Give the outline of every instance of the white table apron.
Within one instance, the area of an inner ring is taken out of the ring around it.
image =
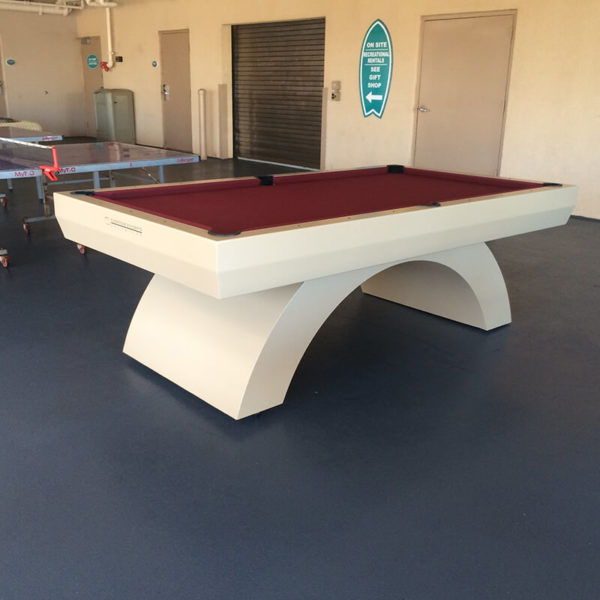
[[[243,418],[281,404],[298,364],[312,339],[326,319],[347,295],[360,285],[366,293],[486,330],[508,324],[511,319],[509,300],[503,277],[493,255],[484,242],[402,261],[372,266],[271,289],[219,300],[158,275],[154,276],[142,297],[132,320],[124,346],[125,353],[235,419]]]

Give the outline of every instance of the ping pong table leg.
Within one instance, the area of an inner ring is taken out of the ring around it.
[[[23,220],[23,228],[26,233],[29,234],[31,230],[31,223],[43,221],[55,218],[53,211],[53,206],[50,195],[46,193],[47,191],[47,186],[45,185],[43,176],[35,177],[35,179],[38,198],[43,204],[43,213],[41,216],[31,217],[25,217]]]
[[[0,248],[0,263],[4,268],[8,267],[10,259],[8,255],[8,251],[6,249]]]
[[[44,188],[42,178],[41,176],[35,178],[38,197],[39,201],[44,201],[45,196],[44,192]]]
[[[158,165],[158,171],[159,181],[160,183],[164,183],[164,169],[163,165]]]
[[[9,191],[12,192],[13,190],[13,180],[11,179],[7,179],[7,186]]]
[[[101,187],[100,182],[100,178],[99,171],[94,171],[93,174],[93,185],[94,189],[97,189]]]

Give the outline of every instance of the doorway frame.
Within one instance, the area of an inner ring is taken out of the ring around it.
[[[92,137],[96,137],[97,133],[97,126],[94,99],[94,93],[96,90],[89,89],[87,85],[88,81],[85,71],[87,66],[84,61],[84,53],[82,46],[87,45],[83,40],[94,40],[98,45],[99,51],[98,58],[101,58],[102,38],[100,35],[90,35],[88,36],[81,36],[77,38],[80,42],[80,46],[82,67],[82,74],[85,98],[84,106],[86,127],[86,135]],[[100,89],[104,87],[104,74],[99,64],[95,70],[99,76],[100,86],[95,89]]]
[[[0,116],[8,117],[10,111],[9,107],[9,103],[7,93],[7,89],[5,73],[6,73],[4,66],[3,49],[2,39],[0,36],[0,80],[2,83],[2,91],[3,105],[7,114],[0,114]]]
[[[496,175],[501,174],[506,125],[506,121],[512,72],[517,25],[518,9],[500,9],[488,11],[475,11],[455,13],[446,13],[421,16],[420,25],[418,58],[416,83],[413,107],[413,132],[412,137],[411,160],[413,165],[416,157],[417,135],[417,124],[418,118],[417,111],[421,87],[424,38],[425,34],[424,25],[427,21],[450,20],[469,18],[479,18],[501,16],[513,16],[513,27],[508,62],[508,69],[505,88],[503,114],[500,135],[500,141],[496,171]]]
[[[187,34],[188,48],[188,74],[190,86],[190,94],[189,98],[190,108],[189,114],[190,124],[190,148],[189,152],[193,152],[194,148],[194,137],[193,126],[194,120],[193,115],[194,105],[192,89],[192,52],[191,29],[188,27],[173,29],[161,29],[157,31],[158,37],[158,45],[159,63],[160,67],[159,72],[160,97],[161,107],[161,120],[162,148],[166,148],[167,136],[166,122],[162,94],[162,85],[164,81],[162,36],[165,34],[174,34],[183,33]]]
[[[323,86],[321,90],[320,156],[320,165],[318,169],[313,169],[305,167],[297,167],[308,171],[326,170],[327,134],[327,118],[329,102],[329,90],[327,86],[328,44],[328,17],[320,14],[314,16],[272,19],[268,20],[232,22],[222,25],[221,38],[222,78],[226,86],[226,90],[223,99],[219,98],[219,136],[218,147],[224,154],[218,158],[234,158],[234,106],[233,81],[234,77],[233,60],[233,27],[238,26],[258,24],[273,24],[284,22],[304,21],[310,19],[324,19],[324,63]],[[284,166],[296,167],[295,165],[285,165]]]

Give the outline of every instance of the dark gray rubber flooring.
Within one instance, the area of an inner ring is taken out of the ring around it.
[[[0,600],[135,599],[368,600],[598,600],[600,590],[600,223],[573,218],[567,226],[491,243],[505,275],[512,300],[513,325],[485,333],[353,292],[331,317],[313,341],[297,372],[283,406],[237,423],[121,353],[125,332],[150,274],[93,251],[82,257],[62,236],[55,221],[35,225],[27,239],[18,225],[22,216],[40,211],[30,183],[20,181],[6,211],[0,211],[0,246],[8,247],[14,262],[0,273]],[[274,171],[268,166],[209,160],[209,164],[167,170],[174,179]]]

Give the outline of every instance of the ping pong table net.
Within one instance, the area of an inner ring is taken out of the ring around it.
[[[46,177],[52,181],[57,181],[57,174],[60,170],[60,165],[58,164],[57,153],[55,146],[48,146],[35,143],[0,137],[0,157],[15,164],[15,168],[20,168],[39,169]],[[47,163],[51,161],[51,165]]]

